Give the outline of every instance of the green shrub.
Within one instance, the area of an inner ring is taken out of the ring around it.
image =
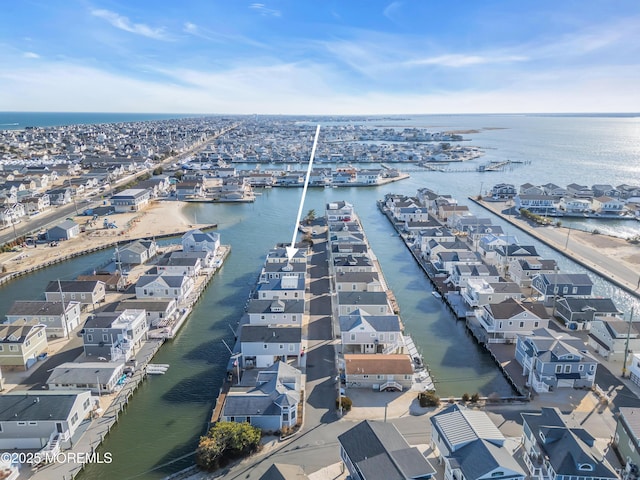
[[[474,393],[470,398],[471,403],[476,403],[478,402],[480,397],[478,393]]]
[[[421,407],[437,407],[440,403],[440,398],[432,391],[428,391],[426,392],[421,392],[418,396],[419,403]]]
[[[461,398],[462,398],[462,401],[466,403],[467,402],[470,400],[470,395],[468,393],[464,393]]]
[[[209,431],[206,435],[201,437],[196,453],[196,463],[200,468],[211,471],[219,468],[231,460],[253,453],[259,449],[261,436],[261,430],[247,423],[227,422],[217,422]]]
[[[351,410],[353,402],[352,401],[349,397],[341,396],[342,410],[347,412]],[[340,408],[340,404],[338,400],[336,398],[336,408],[338,409]]]

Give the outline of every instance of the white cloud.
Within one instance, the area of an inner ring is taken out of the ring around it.
[[[402,5],[402,2],[396,1],[395,1],[387,5],[383,11],[383,15],[389,19],[393,21],[394,19],[394,15]]]
[[[259,3],[254,3],[249,6],[249,8],[254,10],[258,12],[263,16],[267,16],[280,17],[282,13],[278,10],[268,8],[265,4]]]
[[[39,59],[40,57],[40,55],[34,52],[24,52],[23,55],[24,58],[33,59]]]
[[[438,56],[412,60],[405,62],[405,65],[433,65],[457,68],[475,65],[505,63],[522,62],[527,60],[528,58],[524,56],[514,55],[508,55],[504,56],[498,55],[482,55],[460,54],[449,54]]]
[[[91,11],[92,15],[105,20],[114,27],[125,31],[157,40],[170,40],[171,38],[166,33],[164,28],[154,28],[142,23],[134,23],[127,17],[106,9],[96,9]]]

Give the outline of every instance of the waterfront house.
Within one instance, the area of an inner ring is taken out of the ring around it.
[[[355,480],[377,480],[381,479],[390,480],[428,480],[435,476],[435,470],[422,453],[415,447],[411,447],[395,426],[391,423],[365,420],[338,436],[338,441],[340,445],[340,456],[349,473],[350,477]]]
[[[602,196],[592,199],[592,208],[597,214],[606,215],[618,215],[622,213],[625,208],[625,203],[615,198],[612,198],[608,196]]]
[[[456,219],[461,216],[471,215],[471,213],[466,205],[459,205],[457,203],[453,204],[449,204],[439,205],[437,217],[442,221],[448,226],[451,226],[449,219]]]
[[[91,394],[88,390],[84,392],[57,392],[37,391],[10,392],[0,396],[0,448],[5,450],[24,449],[38,450],[48,445],[59,444],[65,446],[94,407],[94,403],[91,399]]]
[[[558,297],[589,297],[592,293],[593,283],[587,274],[566,274],[556,272],[552,274],[540,274],[533,277],[531,285],[533,289],[539,294],[544,302],[547,306],[553,305],[554,300]]]
[[[101,272],[91,275],[79,275],[77,278],[78,281],[102,281],[105,285],[106,291],[123,291],[127,285],[127,281],[120,271],[116,271],[113,273],[105,272]]]
[[[510,279],[521,287],[525,288],[531,286],[532,278],[541,274],[552,274],[556,271],[557,265],[556,260],[551,259],[529,258],[516,258],[509,261],[508,274]]]
[[[221,414],[221,421],[246,422],[266,432],[276,432],[295,426],[298,421],[298,407],[301,399],[300,392],[302,387],[301,372],[297,369],[282,361],[277,361],[271,366],[259,371],[256,375],[249,375],[246,371],[239,385],[231,387],[225,398],[225,402]]]
[[[275,184],[275,179],[273,173],[262,173],[258,171],[252,171],[244,177],[247,183],[252,187],[260,187],[271,186]]]
[[[155,326],[162,322],[166,322],[175,316],[178,312],[177,303],[175,299],[130,299],[116,302],[114,312],[121,312],[125,310],[144,310],[146,314],[147,324],[151,326]]]
[[[564,322],[566,328],[573,330],[590,330],[593,321],[607,317],[621,317],[623,313],[617,309],[612,299],[608,298],[594,298],[588,297],[584,298],[567,296],[558,298],[555,307],[556,316]]]
[[[622,464],[625,468],[623,475],[626,473],[629,480],[633,477],[637,478],[640,473],[640,409],[632,407],[619,407],[619,413],[617,416],[617,422],[612,444],[617,451],[618,457],[622,460]]]
[[[470,410],[464,407],[454,404],[430,417],[431,427],[431,433],[430,444],[440,463],[444,463],[444,478],[449,480],[456,479],[478,480],[485,479],[524,480],[527,475],[523,470],[505,445],[505,438],[486,413],[482,411]]]
[[[66,303],[77,300],[83,305],[93,305],[105,301],[106,287],[104,282],[98,280],[90,281],[79,281],[50,281],[47,285],[45,292],[46,300],[50,302],[58,302],[62,301]]]
[[[451,243],[455,241],[456,237],[451,230],[445,227],[435,227],[431,228],[421,229],[416,235],[415,244],[419,246],[421,251],[424,252],[430,250],[429,244],[433,240],[437,243]]]
[[[133,357],[136,349],[146,337],[149,327],[146,320],[146,311],[128,309],[120,312],[101,312],[91,316],[87,320],[82,330],[84,351],[86,357],[94,360],[115,362],[120,361],[125,362]]]
[[[284,299],[282,300],[297,299],[304,299],[305,283],[305,279],[296,275],[283,275],[282,277],[269,280],[258,284],[256,292],[257,298],[263,300]]]
[[[454,264],[451,273],[447,279],[447,283],[451,284],[457,288],[464,288],[470,280],[483,280],[489,283],[494,283],[499,281],[500,278],[496,266],[483,264],[476,265]]]
[[[339,309],[339,315],[349,315],[358,309],[362,309],[372,315],[392,315],[393,313],[388,300],[387,294],[384,292],[344,292],[338,292],[337,297]]]
[[[161,176],[154,176],[147,180],[143,180],[137,183],[135,187],[147,190],[150,192],[150,198],[156,198],[160,196],[166,196],[169,192],[171,188],[171,184],[168,176],[159,175]]]
[[[412,207],[405,207],[397,208],[394,212],[394,218],[397,223],[414,222],[427,222],[432,223],[434,227],[438,224],[436,220],[429,214],[426,207],[410,206]]]
[[[203,198],[205,194],[205,189],[202,180],[183,180],[175,185],[175,195],[177,200],[183,200],[197,198]]]
[[[146,189],[128,189],[112,196],[110,200],[111,205],[114,206],[117,213],[123,213],[139,211],[144,209],[149,204],[150,198],[150,192]]]
[[[535,246],[529,245],[521,245],[513,243],[515,244],[503,245],[497,245],[493,251],[495,256],[492,260],[497,266],[500,273],[505,273],[511,261],[515,259],[534,259],[539,257]]]
[[[352,205],[344,201],[339,201],[337,202],[331,202],[326,205],[326,214],[328,222],[345,221],[350,221],[355,218],[354,210]]]
[[[540,194],[518,194],[514,198],[515,207],[517,211],[524,209],[532,213],[540,215],[555,215],[557,208],[557,200],[555,196]]]
[[[615,198],[619,198],[621,193],[621,192],[611,185],[609,184],[594,184],[591,188],[594,194],[594,197],[603,197],[603,196]]]
[[[545,328],[540,328],[527,335],[518,335],[516,344],[515,359],[523,368],[522,372],[527,379],[527,385],[531,386],[536,392],[547,392],[555,388],[570,387],[585,387],[590,388],[594,383],[598,361],[589,353],[585,344],[582,340],[564,333],[555,332]]]
[[[80,226],[72,220],[65,220],[57,225],[48,229],[46,235],[48,241],[55,241],[68,240],[72,238],[77,237],[80,233]]]
[[[39,324],[29,324],[23,321],[17,321],[10,324],[4,324],[0,325],[0,366],[6,370],[28,370],[31,366],[37,362],[37,357],[47,351],[48,345],[45,325]]]
[[[202,268],[202,260],[197,257],[192,257],[175,254],[184,252],[168,252],[158,259],[156,266],[157,270],[160,275],[175,276],[184,275],[194,277],[198,275]]]
[[[136,240],[123,247],[118,249],[116,253],[116,259],[120,261],[121,263],[131,265],[140,265],[145,263],[157,254],[157,243],[153,240]]]
[[[467,250],[448,250],[439,251],[434,255],[432,249],[432,259],[431,263],[436,270],[441,273],[451,274],[456,265],[481,265],[482,261],[477,253]]]
[[[542,185],[543,191],[544,189],[544,194],[559,198],[569,195],[568,194],[567,188],[563,188],[553,183],[549,183]]]
[[[627,352],[627,357],[626,361],[630,361],[629,352],[640,352],[640,322],[627,322],[620,318],[606,317],[592,321],[588,341],[589,346],[593,348],[595,352],[611,362],[625,362],[625,352]]]
[[[13,225],[19,223],[19,219],[25,216],[25,208],[23,204],[19,203],[15,203],[9,206],[8,206],[0,211],[0,224],[3,226]]]
[[[343,291],[377,292],[383,291],[382,283],[381,283],[377,272],[340,272],[335,275],[336,291]]]
[[[48,378],[46,384],[49,390],[80,390],[84,391],[88,390],[97,395],[114,393],[117,387],[122,385],[127,376],[123,374],[125,362],[67,362],[59,365],[54,368]]]
[[[569,194],[577,198],[593,198],[594,194],[593,190],[587,186],[574,183],[570,183],[572,184],[567,185],[567,190]]]
[[[271,249],[268,253],[266,257],[265,263],[302,263],[306,264],[307,260],[307,253],[306,248],[299,248],[296,246],[298,249],[296,253],[289,260],[287,253],[286,248],[282,247],[278,247]]]
[[[365,309],[357,309],[350,314],[339,317],[342,348],[342,353],[377,354],[403,354],[404,342],[400,318],[396,315],[370,315]]]
[[[267,300],[251,299],[248,303],[246,309],[249,319],[249,323],[255,325],[259,324],[264,325],[301,325],[304,312],[305,303],[303,299],[292,300],[278,299]]]
[[[485,279],[479,278],[471,278],[466,283],[461,290],[462,297],[470,308],[476,308],[491,304],[498,304],[508,299],[513,299],[518,300],[522,299],[522,292],[519,286],[513,282],[490,282]]]
[[[13,303],[6,315],[6,323],[13,324],[19,322],[23,322],[31,324],[41,324],[46,326],[46,335],[49,337],[67,337],[73,330],[79,326],[81,306],[80,302],[76,301],[71,301],[64,304],[60,302],[42,301],[22,301],[18,300]]]
[[[492,222],[490,218],[481,218],[474,215],[456,215],[451,217],[448,223],[451,228],[455,231],[465,233],[469,233],[481,227],[488,228],[492,228]]]
[[[539,413],[520,413],[523,420],[523,436],[522,441],[524,449],[523,458],[531,477],[540,478],[551,478],[559,480],[615,480],[619,477],[606,459],[604,455],[596,446],[594,437],[570,418],[561,416],[560,411],[556,408],[543,407]]]
[[[137,299],[147,299],[151,298],[170,299],[174,299],[179,303],[186,299],[193,290],[195,283],[193,277],[184,275],[145,274],[139,277],[136,283],[135,290]]]
[[[344,369],[347,388],[363,388],[376,391],[390,390],[397,391],[403,391],[411,389],[413,382],[413,362],[409,355],[401,354],[373,355],[369,354],[344,354]]]
[[[562,197],[558,204],[558,209],[563,212],[568,216],[575,215],[583,215],[591,210],[591,200],[586,198],[566,197]]]
[[[330,253],[331,259],[337,255],[343,256],[344,255],[350,255],[355,257],[366,256],[368,255],[368,246],[364,243],[360,243],[346,242],[341,241],[337,242],[333,242],[330,246]]]
[[[457,239],[452,242],[448,242],[432,239],[428,243],[422,253],[423,258],[427,259],[435,263],[438,259],[438,254],[442,252],[452,253],[453,252],[463,252],[472,253],[470,248],[467,243]],[[481,263],[480,259],[477,257],[477,264]]]
[[[514,343],[519,335],[531,335],[535,329],[547,328],[549,324],[549,317],[544,306],[538,302],[524,302],[510,298],[499,302],[484,305],[477,315],[478,322],[484,331],[483,341],[489,343]]]
[[[239,340],[241,348],[242,367],[247,368],[255,367],[260,368],[269,367],[279,360],[287,361],[294,359],[299,363],[302,352],[302,332],[300,327],[292,326],[247,325],[241,326]]]
[[[331,241],[338,240],[346,237],[351,238],[355,236],[363,237],[362,229],[360,225],[357,221],[352,221],[346,222],[332,222],[328,224],[328,228],[330,233]]]
[[[368,257],[356,257],[346,254],[348,255],[334,256],[333,261],[333,267],[336,274],[343,272],[374,272],[377,270],[371,259]]]
[[[519,188],[519,195],[543,195],[544,193],[544,189],[543,187],[534,185],[528,182],[527,183],[521,184]]]
[[[278,279],[286,275],[289,276],[297,276],[302,278],[306,278],[306,273],[307,267],[305,263],[284,263],[266,262],[263,267],[261,272],[259,282],[265,282],[269,280]]]
[[[181,238],[182,248],[184,252],[201,252],[205,251],[210,253],[211,255],[215,256],[220,246],[220,234],[213,232],[204,232],[198,229],[187,231]]]
[[[513,184],[500,183],[493,186],[491,190],[491,199],[495,200],[499,200],[512,199],[518,192]]]

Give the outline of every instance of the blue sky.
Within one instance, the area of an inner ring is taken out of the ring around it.
[[[327,114],[579,112],[640,112],[640,2],[636,0],[477,0],[459,1],[291,0],[257,2],[234,0],[22,0],[2,2],[0,21],[0,110],[219,113]]]

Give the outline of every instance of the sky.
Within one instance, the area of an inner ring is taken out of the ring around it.
[[[367,114],[594,112],[640,112],[640,0],[395,0],[265,0],[261,3],[238,0],[3,0],[0,18],[0,111],[138,112],[236,114]]]

